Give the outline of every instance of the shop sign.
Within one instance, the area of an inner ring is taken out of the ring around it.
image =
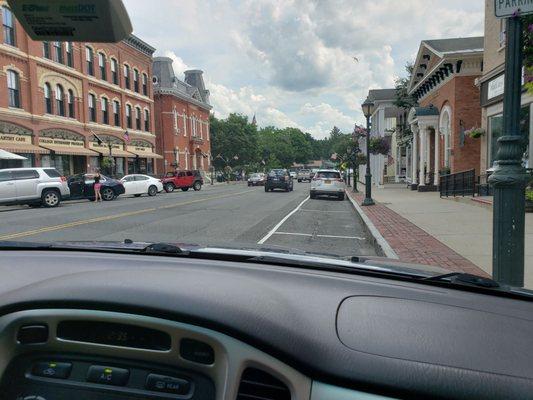
[[[533,13],[533,0],[495,0],[495,16],[498,18],[506,18],[511,17],[518,13],[522,15]]]
[[[13,143],[31,144],[31,136],[27,135],[6,134],[0,133],[0,143],[15,144]]]
[[[54,138],[40,137],[39,140],[39,144],[42,145],[50,145],[68,147],[85,147],[84,142],[83,140],[73,140],[58,138]]]
[[[98,142],[90,142],[88,147],[92,149],[109,150],[109,146],[107,143],[103,143],[99,144]],[[111,146],[112,149],[121,150],[123,150],[123,145],[121,145],[117,143],[112,143]]]
[[[139,146],[127,146],[127,151],[133,152],[135,153],[139,152],[146,153],[152,153],[152,149],[151,147]]]
[[[489,100],[493,98],[503,94],[504,92],[505,75],[503,74],[488,82],[487,93],[487,99]]]

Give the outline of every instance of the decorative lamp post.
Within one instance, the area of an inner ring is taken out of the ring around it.
[[[365,179],[365,198],[362,204],[364,206],[369,206],[375,204],[371,196],[371,181],[370,158],[370,118],[374,111],[374,103],[367,97],[362,106],[363,113],[366,119],[366,151],[367,161]]]

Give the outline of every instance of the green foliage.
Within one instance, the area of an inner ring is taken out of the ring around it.
[[[525,194],[525,198],[528,202],[529,201],[533,202],[533,189],[526,189]]]
[[[416,105],[417,103],[416,98],[408,94],[409,85],[413,71],[413,63],[408,63],[404,66],[407,73],[407,77],[397,78],[395,82],[396,96],[394,103],[397,107],[408,109]]]
[[[524,36],[524,57],[523,61],[525,72],[525,84],[527,89],[529,93],[533,94],[533,15],[529,15],[524,17],[523,16]]]

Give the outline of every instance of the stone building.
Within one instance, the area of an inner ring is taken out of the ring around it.
[[[211,107],[209,103],[209,92],[205,87],[201,70],[185,70],[185,80],[181,81],[176,77],[172,65],[172,59],[165,57],[155,57],[153,67],[154,97],[156,118],[155,123],[157,138],[157,151],[165,157],[157,162],[160,171],[172,171],[176,169],[196,169],[204,172],[209,171],[211,164],[211,150],[209,124],[209,118]]]
[[[104,172],[118,176],[133,172],[156,173],[154,160],[161,157],[155,153],[154,112],[152,84],[152,55],[155,49],[133,35],[116,44],[55,42],[40,42],[31,40],[9,9],[6,1],[0,0],[0,6],[3,28],[0,32],[0,148],[24,156],[24,161],[0,161],[0,168],[19,166],[53,166],[66,175],[90,171],[98,167],[104,167]]]

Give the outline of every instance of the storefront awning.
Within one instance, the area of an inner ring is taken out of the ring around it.
[[[25,154],[29,153],[36,154],[49,154],[50,152],[49,150],[32,144],[26,143],[12,143],[10,144],[4,144],[0,145],[0,148],[9,152],[16,153],[21,153]]]
[[[27,158],[14,153],[13,153],[0,149],[0,160],[26,160]]]
[[[120,149],[112,149],[112,154],[111,152],[112,157],[134,157],[135,155],[130,152]],[[109,151],[107,148],[106,150],[102,149],[92,150],[98,153],[96,154],[101,154],[104,156],[109,156]]]
[[[138,156],[141,158],[146,158],[163,159],[163,156],[157,154],[152,152],[138,151],[133,150],[129,150],[129,152],[133,154],[134,156]]]
[[[98,153],[89,149],[82,147],[74,147],[64,146],[49,144],[41,144],[42,148],[53,151],[57,154],[64,155],[69,155],[92,156],[97,156]]]

